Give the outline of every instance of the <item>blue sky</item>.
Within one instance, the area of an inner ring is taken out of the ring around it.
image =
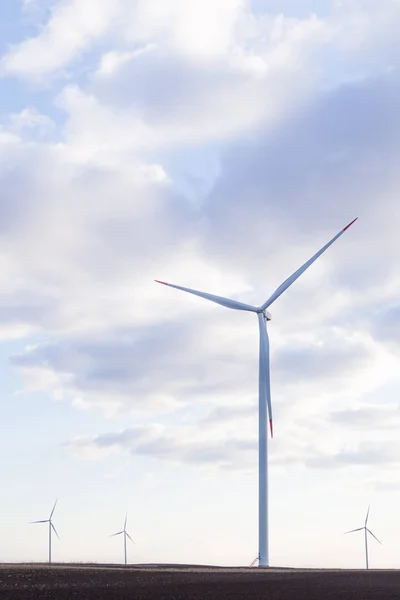
[[[399,75],[398,29],[400,6],[396,0],[335,2],[239,0],[32,0],[6,2],[0,8],[0,326],[2,494],[0,560],[46,560],[46,529],[28,521],[46,518],[56,498],[60,499],[53,519],[62,539],[54,544],[55,561],[121,561],[122,540],[107,537],[121,528],[127,510],[129,531],[136,544],[128,549],[132,562],[176,562],[249,565],[257,553],[257,326],[254,319],[153,284],[157,278],[260,305],[281,282],[354,217],[360,219],[273,307],[270,328],[275,439],[270,444],[270,555],[272,565],[352,567],[363,566],[362,539],[342,532],[362,525],[367,507],[371,503],[370,527],[385,545],[371,544],[371,567],[397,567],[397,511],[400,490],[399,317],[398,235]]]

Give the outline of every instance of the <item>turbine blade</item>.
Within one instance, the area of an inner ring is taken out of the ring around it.
[[[345,534],[351,533],[354,532],[361,531],[365,529],[366,528],[363,527],[355,529],[348,531],[346,531]]]
[[[110,535],[109,537],[112,537],[123,534],[124,533],[126,532],[123,531],[121,531]]]
[[[54,504],[53,508],[51,512],[49,520],[51,520],[52,517],[58,501],[58,500],[57,498]]]
[[[264,310],[270,306],[274,301],[306,271],[334,242],[358,219],[356,218],[343,229],[336,235],[324,246],[313,256],[279,286],[267,301],[260,307]]]
[[[126,530],[127,518],[127,512],[126,514],[124,524],[124,532]]]
[[[246,304],[230,299],[195,290],[175,285],[161,281],[155,279],[155,282],[192,294],[211,301],[218,304],[228,308],[247,311],[256,312],[257,308],[253,306]]]
[[[52,528],[58,539],[60,539],[56,529],[53,523],[50,521],[51,528]]]
[[[369,534],[373,536],[377,542],[378,541],[382,546],[382,543],[368,528],[366,528]]]
[[[369,504],[365,520],[365,528],[367,525],[368,519],[370,510],[370,506]]]
[[[125,532],[126,535],[133,544],[135,544],[135,543],[131,537],[128,533],[129,532]]]
[[[260,312],[258,315],[259,324],[260,340],[259,372],[260,376],[260,392],[264,395],[267,406],[271,437],[273,437],[273,421],[271,400],[270,379],[269,350],[269,340],[264,315]]]
[[[49,522],[48,518],[47,520],[41,520],[30,522],[30,524],[45,523]]]

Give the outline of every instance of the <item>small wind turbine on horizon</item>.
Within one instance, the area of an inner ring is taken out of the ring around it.
[[[365,547],[366,569],[369,569],[368,545],[368,533],[377,541],[381,544],[383,543],[368,529],[367,524],[369,516],[370,509],[369,505],[367,512],[364,525],[363,527],[352,530],[345,532],[345,534],[351,533],[364,530]]]
[[[55,527],[52,521],[52,517],[54,513],[57,503],[57,498],[50,514],[49,519],[44,520],[40,520],[31,522],[31,524],[44,523],[48,523],[49,530],[48,535],[48,561],[51,565],[52,559],[52,532],[53,530],[56,535],[58,539],[60,539]]]
[[[128,537],[133,544],[135,543],[130,536],[126,529],[127,521],[127,513],[126,513],[123,530],[113,534],[109,537],[112,537],[117,536],[123,534],[124,542],[124,563],[126,566],[127,562],[127,545],[126,541]]]
[[[267,322],[271,320],[271,315],[266,309],[271,305],[353,224],[358,219],[354,219],[336,235],[312,257],[282,283],[261,306],[253,306],[235,300],[222,297],[158,280],[156,282],[197,296],[231,309],[256,313],[258,320],[260,341],[259,348],[259,552],[258,556],[259,566],[269,566],[268,537],[268,430],[267,421],[269,420],[271,439],[273,435],[273,427],[270,382],[269,340],[267,330]]]

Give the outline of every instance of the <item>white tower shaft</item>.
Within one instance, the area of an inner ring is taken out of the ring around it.
[[[269,566],[268,537],[268,429],[267,424],[268,420],[267,407],[267,387],[269,382],[268,371],[269,360],[268,351],[268,344],[263,343],[263,339],[262,332],[266,325],[263,313],[258,313],[259,326],[260,330],[260,349],[259,372],[259,566]]]
[[[49,519],[49,563],[53,562],[52,561],[52,533],[51,522]]]

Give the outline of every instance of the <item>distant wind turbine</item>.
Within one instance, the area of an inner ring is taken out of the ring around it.
[[[123,530],[113,534],[110,537],[118,536],[123,534],[124,542],[124,558],[125,566],[127,563],[127,545],[126,541],[128,537],[132,543],[135,543],[130,536],[126,529],[127,521],[127,514],[126,514],[124,523],[124,527]]]
[[[345,534],[351,533],[359,531],[364,531],[365,547],[366,569],[369,569],[368,545],[368,533],[377,541],[381,544],[383,543],[368,529],[367,524],[369,516],[370,507],[369,505],[367,512],[364,525],[363,527],[352,530],[345,532]]]
[[[52,517],[55,510],[55,508],[57,504],[57,500],[56,500],[53,507],[49,517],[49,519],[30,522],[33,524],[40,523],[48,523],[49,530],[48,535],[48,562],[51,563],[52,561],[52,532],[53,530],[56,535],[58,539],[60,539],[55,527],[52,521]]]
[[[259,552],[258,556],[259,566],[269,566],[268,535],[268,419],[272,438],[273,436],[273,427],[270,382],[269,347],[269,340],[267,330],[267,322],[271,320],[271,316],[267,309],[345,232],[358,219],[354,219],[336,235],[312,257],[282,283],[261,306],[253,306],[235,300],[222,297],[158,280],[156,282],[197,296],[231,309],[256,313],[258,320],[260,341],[259,350]]]

